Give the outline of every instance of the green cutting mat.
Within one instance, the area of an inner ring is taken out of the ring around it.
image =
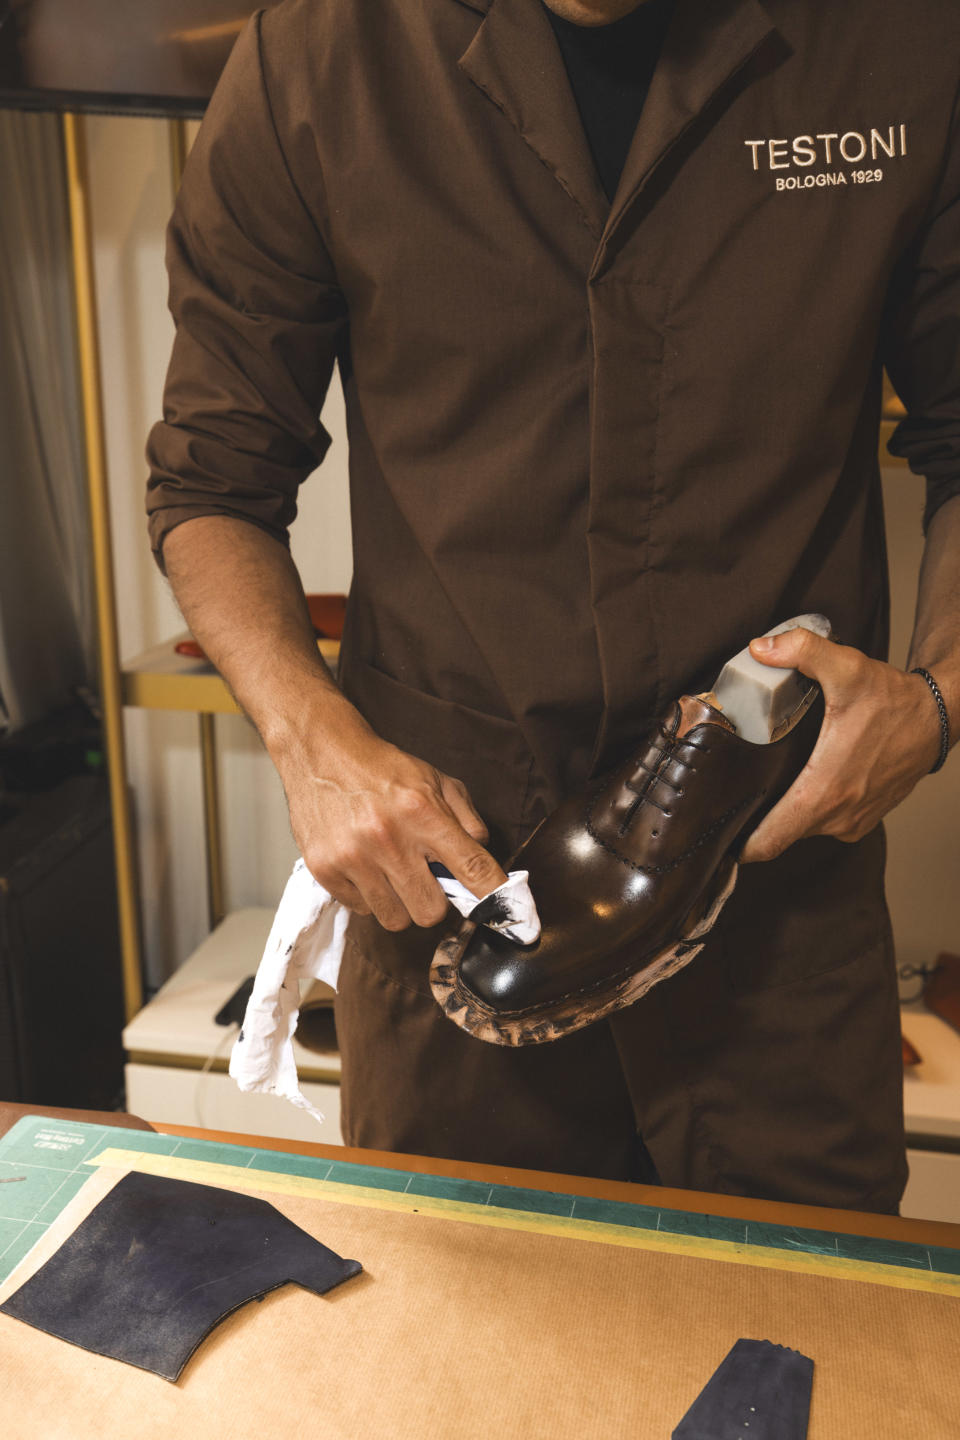
[[[596,1239],[598,1227],[609,1227],[610,1236],[633,1232],[657,1232],[662,1242],[670,1236],[699,1248],[709,1241],[719,1250],[752,1251],[761,1264],[763,1251],[789,1254],[802,1264],[802,1256],[825,1257],[840,1271],[846,1261],[857,1278],[867,1278],[867,1269],[886,1270],[889,1282],[910,1282],[905,1272],[922,1272],[929,1277],[960,1277],[960,1250],[884,1240],[705,1215],[650,1206],[434,1176],[240,1146],[74,1122],[25,1117],[0,1140],[0,1283],[8,1276],[94,1172],[98,1156],[112,1150],[174,1158],[179,1163],[210,1164],[355,1187],[357,1199],[381,1191],[384,1200],[417,1197],[444,1207],[451,1218],[484,1212],[494,1224],[496,1215],[541,1217],[545,1229],[560,1224],[574,1237],[580,1225]]]

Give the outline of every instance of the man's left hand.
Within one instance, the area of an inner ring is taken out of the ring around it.
[[[887,812],[904,799],[937,760],[940,740],[938,715],[929,687],[921,676],[904,673],[853,648],[834,643],[800,627],[783,634],[750,642],[754,659],[779,668],[795,668],[821,685],[826,710],[818,741],[802,773],[748,840],[741,858],[744,862],[772,860],[798,839],[814,835],[830,835],[849,843],[860,839],[873,829]]]

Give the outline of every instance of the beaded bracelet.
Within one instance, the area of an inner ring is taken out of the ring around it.
[[[950,749],[950,730],[949,719],[945,703],[939,687],[933,676],[924,667],[914,667],[909,673],[919,675],[925,680],[931,691],[937,706],[940,724],[940,750],[938,758],[928,773],[933,774],[943,766]]]

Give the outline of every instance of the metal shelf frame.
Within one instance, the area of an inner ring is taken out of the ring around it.
[[[61,116],[69,201],[76,329],[95,585],[100,690],[112,816],[126,1017],[128,1021],[142,1009],[143,993],[140,901],[123,724],[123,707],[187,711],[197,714],[203,795],[208,908],[211,930],[225,917],[225,894],[219,800],[215,716],[241,713],[223,680],[209,662],[176,653],[175,646],[186,632],[120,665],[104,417],[102,374],[92,236],[92,214],[84,114],[68,112]],[[190,145],[186,120],[167,121],[172,185],[177,191]],[[318,641],[321,653],[334,670],[339,653],[339,642]]]

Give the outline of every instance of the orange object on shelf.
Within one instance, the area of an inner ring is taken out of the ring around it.
[[[348,596],[338,593],[312,594],[306,596],[311,621],[318,639],[340,640],[342,634]],[[207,656],[198,642],[193,637],[176,643],[174,648],[177,654],[199,659],[206,660]]]
[[[308,594],[306,598],[311,620],[319,638],[338,640],[342,637],[347,601],[347,596],[343,594]]]

